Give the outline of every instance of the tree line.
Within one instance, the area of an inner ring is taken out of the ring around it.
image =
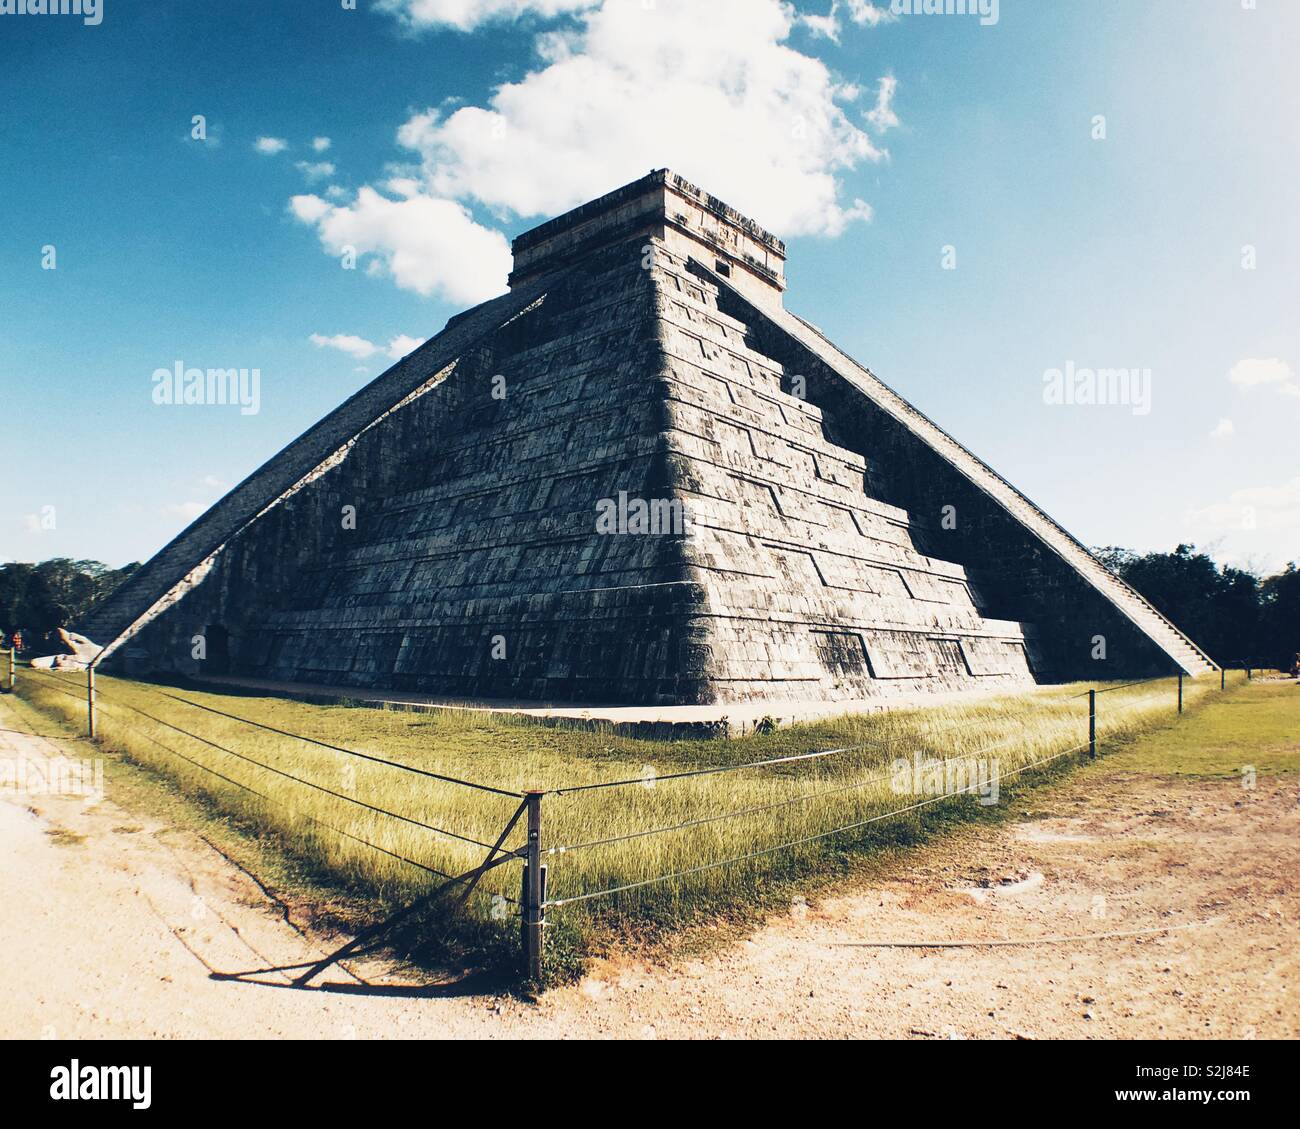
[[[7,635],[20,631],[32,641],[58,628],[76,624],[94,604],[112,591],[140,565],[136,562],[115,570],[98,561],[55,558],[38,563],[8,563],[0,566],[0,630]]]
[[[1140,555],[1123,548],[1109,547],[1092,550],[1112,572],[1131,585],[1220,666],[1248,665],[1290,670],[1296,654],[1300,652],[1300,575],[1294,561],[1279,572],[1265,577],[1228,565],[1218,565],[1207,553],[1198,551],[1194,545],[1181,544],[1172,552]]]

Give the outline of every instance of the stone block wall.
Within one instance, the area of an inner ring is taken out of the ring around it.
[[[639,238],[606,249],[554,281],[539,304],[456,359],[441,382],[356,438],[342,460],[231,540],[205,581],[141,636],[158,666],[192,671],[191,637],[217,627],[229,640],[221,661],[232,671],[272,679],[476,697],[663,703],[792,698],[826,699],[1028,684],[1025,632],[1010,618],[988,618],[964,568],[918,551],[908,511],[880,500],[865,456],[829,440],[822,407],[787,392],[785,367],[751,345],[749,326],[719,310],[717,293],[690,272],[684,257],[656,239],[649,271]],[[596,530],[597,503],[620,497],[683,501],[690,528],[658,534],[601,534]],[[355,507],[356,529],[344,528],[344,507]]]

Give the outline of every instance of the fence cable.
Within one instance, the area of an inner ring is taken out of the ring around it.
[[[427,777],[515,799],[523,799],[523,793],[506,790],[418,768],[372,754],[346,748],[261,723],[183,698],[162,690],[154,690],[158,695],[191,707],[260,729],[348,755],[354,756]],[[47,672],[53,682],[68,685],[67,680]],[[85,694],[77,694],[65,688],[61,691],[84,701]],[[102,690],[97,687],[96,696],[102,695]]]
[[[1115,708],[1119,710],[1133,710],[1137,708],[1145,708],[1150,704],[1158,701],[1168,703],[1165,693],[1157,693],[1145,695]],[[1098,713],[1098,720],[1099,730],[1107,724],[1111,715]],[[1190,702],[1190,694],[1185,702]]]
[[[35,733],[27,731],[4,728],[0,728],[0,733],[12,734],[36,738],[49,741],[83,741],[88,739],[83,736],[79,736]]]
[[[445,879],[454,877],[446,872],[379,845],[363,837],[335,826],[310,813],[303,811],[227,775],[171,747],[151,734],[130,725],[115,715],[115,709],[104,708],[104,712],[129,732],[146,739],[165,751],[193,766],[261,799],[269,805],[282,807],[290,816],[302,818],[326,830],[429,874]],[[506,894],[493,895],[502,898],[508,903],[518,905],[518,901]],[[136,708],[114,699],[115,703],[148,717]],[[486,891],[476,891],[483,897],[489,897]],[[192,736],[178,729],[183,735]]]
[[[84,690],[79,693],[66,688],[69,684],[66,680],[56,677],[51,676],[49,681],[53,683],[50,688],[73,698],[84,705],[86,701],[86,694]]]
[[[1119,685],[1106,687],[1095,691],[1097,695],[1118,691],[1161,681],[1168,681],[1177,677],[1175,674],[1174,676],[1164,676],[1125,683]]]
[[[683,822],[673,825],[638,831],[616,836],[547,849],[544,853],[549,855],[562,854],[583,849],[610,845],[632,840],[709,824],[732,818],[775,810],[810,800],[858,789],[883,778],[886,772],[877,773],[848,785],[808,793],[792,798]]]
[[[523,793],[503,789],[437,773],[371,754],[339,746],[258,722],[180,697],[158,689],[159,695],[185,705],[257,728],[338,752],[445,782],[516,799],[523,799]]]
[[[366,809],[484,849],[490,849],[492,845],[378,807],[301,778],[237,752],[154,716],[139,708],[97,688],[96,692],[97,706],[111,717],[116,712],[98,704],[105,701],[132,711],[149,720],[215,749],[263,769]],[[289,813],[309,820],[337,834],[442,878],[452,877],[445,872],[415,861],[327,823],[317,817],[284,804]],[[129,731],[145,738],[171,754],[207,772],[272,804],[281,802],[178,751],[144,731],[115,718]],[[516,899],[501,895],[507,902],[518,904]],[[55,682],[65,681],[56,677]]]
[[[723,867],[823,839],[922,808],[931,804],[963,794],[983,785],[978,784],[871,817],[867,819],[795,840],[726,859],[636,882],[561,899],[547,900],[544,908],[555,908],[621,893]],[[1015,775],[1088,747],[1086,743],[1062,751],[1003,774],[999,778]]]
[[[437,869],[399,854],[354,834],[333,826],[313,815],[298,810],[241,781],[235,779],[175,749],[153,736],[116,718],[128,731],[142,737],[189,764],[261,799],[269,804],[282,806],[291,815],[304,818],[330,831],[429,873],[445,878],[450,876]],[[105,708],[105,712],[112,718],[114,711]]]
[[[687,821],[673,825],[633,832],[617,836],[547,849],[544,853],[550,855],[561,854],[592,847],[598,847],[709,824],[732,818],[777,810],[811,800],[858,790],[887,777],[893,771],[888,766],[852,783],[805,793],[795,797]],[[949,765],[969,761],[980,754],[1005,745],[1018,738],[1014,736],[1007,740],[972,752],[938,760],[937,765],[946,771]]]
[[[385,815],[428,831],[484,849],[490,849],[492,845],[368,803],[309,780],[305,779],[226,747],[159,718],[114,696],[105,696],[110,701],[139,714],[147,719],[226,754],[267,771],[381,815]]]
[[[764,812],[770,812],[826,796],[834,796],[857,790],[886,777],[892,771],[887,767],[852,783],[805,793],[787,800],[781,800],[725,812],[717,816],[709,816],[644,831],[631,831],[624,835],[613,835],[606,839],[592,839],[585,843],[573,843],[560,847],[552,847],[543,852],[547,855],[564,855],[570,851],[578,851],[590,847],[604,847],[616,843],[624,843],[631,839],[644,839],[651,835],[661,835],[671,831],[680,831],[693,827],[700,827],[741,816],[752,816]],[[1021,739],[1021,735],[1014,734],[1005,739],[954,757],[942,757],[938,764],[946,771],[949,765],[958,765]]]
[[[547,901],[544,906],[556,908],[622,893],[724,867],[837,835],[917,810],[984,786],[984,781],[824,832],[706,864],[593,892]],[[888,768],[853,783],[810,792],[795,797],[666,826],[545,850],[547,856],[619,843],[774,810],[824,797],[860,789],[885,777]],[[522,794],[439,774],[283,730],[158,690],[159,695],[190,707],[289,738],[446,782],[519,799]],[[489,844],[382,809],[245,756],[121,701],[121,705],[152,721],[255,766],[369,810],[487,850]],[[881,746],[879,741],[728,765],[685,770],[650,778],[654,783],[824,759]],[[295,813],[345,837],[440,877],[450,876],[328,824],[306,813]],[[542,793],[555,796],[648,783],[645,777],[570,786]],[[191,764],[272,803],[272,798],[203,764],[128,726],[159,746]],[[987,718],[970,718],[940,726],[940,732],[993,722],[1017,721],[1039,711],[1033,709]],[[1085,742],[1001,774],[998,778],[1014,776],[1090,746]],[[939,761],[945,767],[1017,741],[1019,733],[991,745]],[[1168,680],[1166,676],[1122,684],[1095,691],[1102,694]],[[1163,695],[1151,694],[1124,705],[1125,710],[1143,706]],[[83,696],[60,686],[61,691],[80,701]],[[67,685],[65,680],[50,673],[50,681]],[[517,900],[499,894],[514,905]]]
[[[576,785],[549,791],[543,794],[561,796],[574,793],[611,788],[624,787],[638,784],[645,785],[650,778],[656,783],[673,780],[819,759],[875,747],[866,743],[858,745],[731,765],[710,767],[654,776]]]
[[[884,736],[878,740],[822,751],[728,765],[719,765],[654,776],[655,783],[686,778],[766,767],[880,748],[889,738]],[[1024,727],[1023,718],[1039,715],[1042,709],[1052,708],[1046,705],[1008,714],[996,714],[987,718],[973,717],[942,724],[936,727],[926,718],[918,719],[928,728],[937,732],[923,732],[914,736],[927,741],[942,737],[945,731],[998,722],[1015,721]],[[547,791],[544,795],[562,796],[587,791],[645,784],[652,778],[639,777],[568,786]],[[1016,739],[1014,735],[1007,741],[987,748],[994,748]],[[1067,716],[1062,716],[1061,721],[1072,720]],[[1059,707],[1065,703],[1053,703]]]

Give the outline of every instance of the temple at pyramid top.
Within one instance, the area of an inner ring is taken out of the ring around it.
[[[97,606],[79,629],[129,668],[487,699],[657,705],[883,700],[943,691],[999,691],[1040,682],[1132,678],[1215,669],[1205,654],[1031,500],[785,305],[784,244],[744,216],[668,170],[659,170],[517,237],[510,292],[453,317],[442,331],[338,407],[228,493]]]
[[[661,169],[521,234],[513,242],[514,268],[509,281],[513,290],[550,271],[561,269],[604,247],[635,238],[655,239],[667,248],[698,258],[748,297],[761,302],[779,304],[786,285],[784,276],[785,244],[750,219],[668,169]]]

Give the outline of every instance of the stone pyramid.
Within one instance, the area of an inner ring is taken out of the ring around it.
[[[930,690],[1003,689],[1042,681],[1131,677],[1215,669],[1203,653],[1031,502],[783,305],[785,245],[745,217],[664,169],[519,236],[509,293],[452,319],[445,330],[334,411],[216,504],[94,611],[82,629],[115,656],[156,669],[470,697],[645,704],[884,698]],[[206,658],[194,660],[194,636],[205,638]]]

